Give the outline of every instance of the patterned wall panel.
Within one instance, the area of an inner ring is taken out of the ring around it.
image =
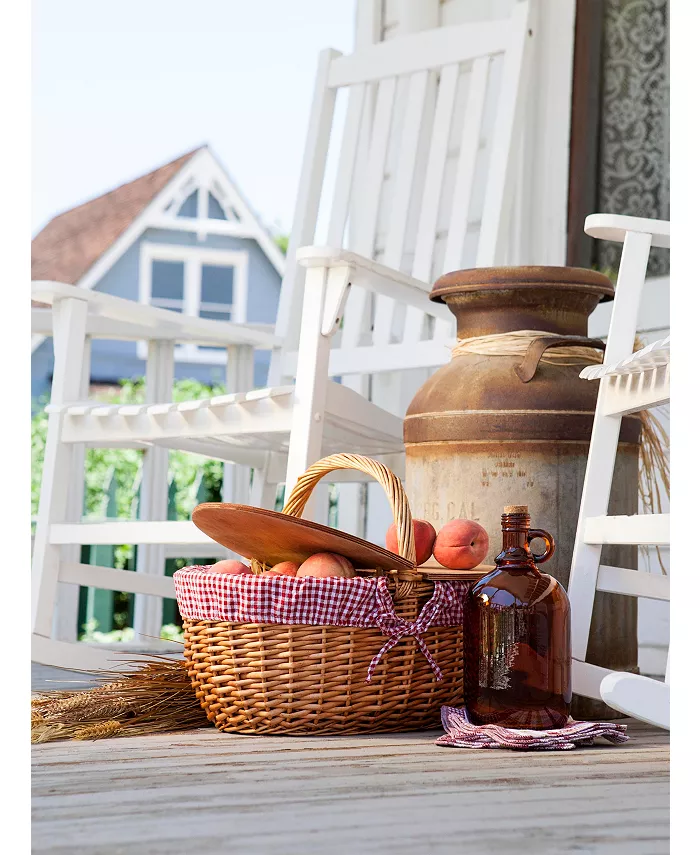
[[[669,79],[668,0],[606,0],[603,25],[601,106],[599,138],[598,185],[598,210],[607,212],[662,219],[669,219]],[[597,243],[595,262],[600,269],[618,269],[620,245]],[[650,275],[661,275],[668,272],[668,251],[654,251],[649,268]]]

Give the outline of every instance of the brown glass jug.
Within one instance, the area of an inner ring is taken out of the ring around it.
[[[495,559],[496,569],[478,581],[469,591],[464,610],[464,687],[465,705],[471,722],[475,724],[496,724],[506,727],[528,729],[545,729],[563,727],[568,721],[571,699],[570,604],[564,588],[551,576],[540,572],[536,564],[549,560],[555,549],[553,538],[545,531],[530,528],[530,518],[527,506],[508,506],[502,515],[503,549]],[[542,555],[532,554],[529,543],[537,537],[545,540],[546,550]]]

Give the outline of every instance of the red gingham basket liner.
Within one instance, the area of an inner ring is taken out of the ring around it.
[[[435,592],[415,622],[410,623],[396,615],[386,578],[329,578],[270,576],[210,572],[209,566],[190,566],[174,573],[176,597],[182,617],[188,620],[241,623],[321,625],[377,628],[388,637],[388,641],[373,660],[368,673],[369,680],[381,656],[402,638],[409,635],[415,638],[437,677],[441,679],[440,670],[430,654],[420,634],[431,626],[456,626],[462,623],[462,604],[469,586],[469,582],[435,583]]]

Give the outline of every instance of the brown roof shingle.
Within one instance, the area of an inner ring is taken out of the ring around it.
[[[31,265],[32,280],[46,279],[75,284],[128,227],[152,200],[200,148],[197,148],[147,174],[120,186],[107,193],[56,216],[32,240]]]

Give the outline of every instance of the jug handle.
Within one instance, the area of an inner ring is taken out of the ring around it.
[[[543,530],[530,528],[527,539],[528,545],[529,545],[531,541],[537,538],[542,538],[545,542],[546,547],[544,553],[540,554],[532,553],[533,560],[538,564],[543,563],[550,559],[555,550],[555,545],[553,537],[547,532]]]
[[[514,367],[515,373],[524,384],[530,382],[535,375],[542,355],[547,349],[571,346],[587,347],[605,350],[605,344],[602,340],[576,336],[541,336],[533,339],[526,352],[520,365]]]

